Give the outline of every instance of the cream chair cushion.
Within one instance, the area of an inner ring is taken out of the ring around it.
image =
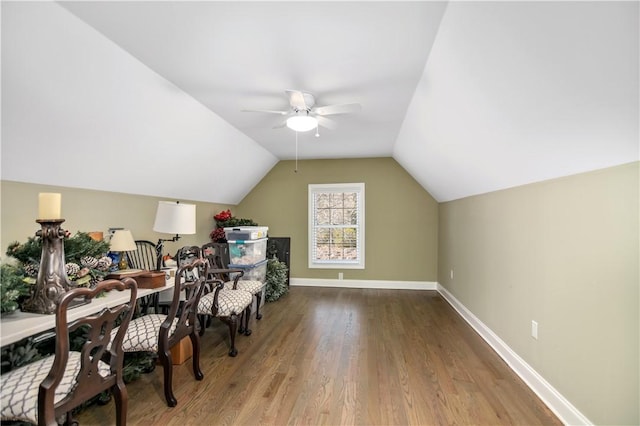
[[[37,407],[39,387],[50,371],[54,360],[54,355],[45,358],[18,368],[0,376],[1,407],[0,416],[1,420],[14,420],[25,421],[38,424],[38,411]],[[75,389],[77,382],[77,376],[81,367],[81,352],[70,352],[68,361],[64,376],[55,391],[54,403],[58,402]],[[99,374],[104,377],[110,375],[110,366],[100,360],[98,364]]]
[[[265,284],[263,282],[254,280],[239,280],[236,289],[239,290],[243,290],[253,294],[257,293],[261,291]],[[224,285],[224,290],[233,290],[234,281],[227,281]]]
[[[137,352],[141,351],[158,352],[158,340],[160,327],[166,318],[166,315],[154,314],[150,314],[131,320],[123,339],[123,350],[126,352]],[[175,330],[178,318],[176,318],[173,323],[169,331],[169,336],[171,336]],[[112,339],[114,339],[118,329],[117,328],[112,331]]]
[[[253,297],[252,293],[242,290],[225,290],[220,291],[218,295],[218,302],[219,308],[217,316],[222,317],[228,317],[233,314],[240,315],[244,309],[252,303]],[[215,292],[211,292],[202,296],[199,303],[197,312],[198,314],[213,315],[212,311]]]

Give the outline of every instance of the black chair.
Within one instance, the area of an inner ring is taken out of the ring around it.
[[[129,267],[135,269],[139,269],[152,271],[156,269],[157,258],[156,251],[156,246],[153,242],[145,240],[135,240],[136,247],[136,251],[127,252],[128,262]]]
[[[114,395],[116,411],[116,424],[124,426],[126,422],[128,397],[123,378],[123,355],[122,344],[125,331],[130,322],[135,307],[137,286],[132,277],[121,280],[104,280],[93,289],[81,287],[71,290],[62,295],[57,303],[55,332],[56,336],[55,354],[6,373],[0,376],[0,392],[2,396],[1,419],[25,421],[40,425],[57,425],[57,419],[66,418],[66,424],[74,423],[71,414],[73,409],[108,389]],[[128,302],[70,322],[67,321],[68,307],[73,300],[80,297],[90,299],[105,291],[122,291],[131,289]],[[81,327],[88,328],[88,338],[79,352],[71,352],[69,333]],[[120,329],[114,328],[117,321],[121,321]]]
[[[136,251],[127,252],[128,266],[133,269],[138,269],[151,271],[156,269],[157,259],[156,246],[153,242],[146,240],[135,240]],[[157,313],[159,309],[159,293],[157,292],[140,299],[141,311],[143,314],[147,314],[150,307],[153,307],[155,312]]]

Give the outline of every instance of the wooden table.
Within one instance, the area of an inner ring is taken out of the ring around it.
[[[55,314],[39,314],[16,311],[9,314],[2,314],[0,318],[0,346],[5,346],[23,339],[51,329],[55,328]],[[128,301],[130,297],[130,290],[123,291],[110,291],[103,297],[94,298],[91,303],[84,305],[78,306],[68,310],[68,321],[72,321],[78,318],[100,311],[105,308],[119,305]],[[138,289],[137,296],[139,298],[174,287],[174,278],[166,279],[166,285],[162,287],[150,289]]]

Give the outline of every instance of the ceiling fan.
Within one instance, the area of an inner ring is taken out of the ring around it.
[[[336,126],[335,122],[325,117],[331,115],[344,114],[357,112],[361,110],[361,105],[357,103],[340,104],[323,106],[316,107],[314,96],[309,93],[297,90],[284,90],[289,99],[290,109],[286,111],[276,110],[243,110],[243,112],[254,112],[271,113],[288,116],[282,123],[273,128],[281,128],[286,126],[297,132],[305,132],[316,128],[316,136],[318,136],[317,130],[319,125],[329,129],[334,129]]]

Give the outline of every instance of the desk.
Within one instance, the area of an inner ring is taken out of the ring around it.
[[[39,314],[16,311],[9,314],[3,314],[0,318],[0,346],[9,345],[30,336],[55,328],[55,314]],[[120,291],[113,290],[108,292],[106,296],[94,298],[91,303],[84,305],[78,306],[68,310],[68,321],[72,321],[78,318],[100,311],[105,308],[120,305],[118,304],[126,303],[129,299],[130,290]],[[166,279],[166,286],[152,289],[138,289],[137,298],[139,298],[174,287],[174,278]]]

